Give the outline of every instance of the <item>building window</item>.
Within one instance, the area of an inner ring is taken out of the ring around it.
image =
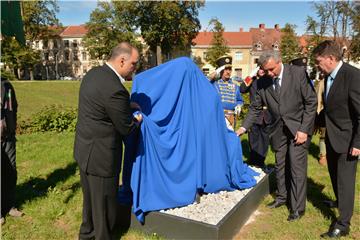
[[[235,61],[242,61],[243,59],[243,53],[241,52],[236,52],[235,55]]]
[[[273,49],[274,50],[279,50],[279,45],[276,43],[275,43],[272,45]]]
[[[69,44],[69,40],[64,40],[64,47],[69,47],[70,43]]]
[[[254,64],[258,64],[258,58],[255,58],[254,60]]]
[[[45,52],[44,55],[44,60],[47,61],[49,60],[49,53]]]
[[[77,48],[78,46],[77,40],[74,40],[72,44],[73,46],[73,48]]]
[[[207,76],[209,73],[209,68],[203,68],[202,70],[205,76]]]
[[[39,41],[35,41],[35,48],[39,48]]]
[[[82,60],[85,61],[87,60],[87,56],[86,52],[82,52]]]
[[[46,49],[48,46],[48,40],[43,40],[43,49]]]
[[[242,68],[235,68],[235,73],[237,77],[242,78]]]
[[[73,59],[74,61],[78,61],[79,60],[78,55],[78,51],[73,51]]]
[[[67,51],[64,51],[64,57],[66,61],[69,61],[70,59],[70,53],[67,49]]]
[[[207,52],[203,52],[203,59],[205,59],[206,61],[207,57]]]
[[[54,39],[53,42],[53,48],[58,48],[58,45],[57,40]]]
[[[261,51],[262,49],[262,43],[260,42],[257,43],[253,46],[257,49],[255,50]]]

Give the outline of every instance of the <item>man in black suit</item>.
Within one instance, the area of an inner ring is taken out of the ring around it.
[[[79,236],[80,239],[112,239],[116,219],[117,199],[117,195],[122,157],[122,141],[123,137],[129,135],[139,124],[142,120],[142,114],[137,114],[132,117],[131,106],[137,106],[129,103],[129,93],[123,85],[124,81],[135,71],[139,56],[138,50],[128,43],[122,42],[115,47],[112,51],[109,60],[103,66],[95,67],[88,72],[83,79],[80,88],[79,98],[78,119],[76,130],[74,149],[74,157],[80,168],[80,177],[83,193],[83,216]]]
[[[327,153],[328,169],[336,199],[335,205],[337,204],[339,211],[339,216],[336,222],[330,228],[328,232],[321,235],[323,237],[335,238],[349,234],[350,221],[353,213],[355,193],[355,182],[358,158],[360,153],[360,70],[346,63],[342,62],[342,56],[340,48],[334,41],[327,40],[319,44],[314,50],[315,63],[320,70],[325,74],[325,81],[324,105],[326,133],[326,149]]]
[[[315,116],[316,112],[317,100],[314,90],[307,76],[304,68],[297,66],[283,64],[278,51],[266,51],[260,56],[259,61],[261,68],[265,71],[266,75],[258,80],[258,88],[255,99],[250,105],[249,112],[243,122],[241,127],[237,132],[238,136],[242,134],[253,125],[263,109],[264,105],[268,109],[272,117],[272,121],[270,125],[270,141],[274,151],[276,160],[275,168],[277,184],[276,200],[268,207],[275,208],[285,205],[288,198],[290,201],[290,214],[287,221],[293,221],[298,219],[305,213],[306,197],[307,165],[307,152],[313,130]]]

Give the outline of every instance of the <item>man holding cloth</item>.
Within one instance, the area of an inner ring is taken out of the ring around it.
[[[318,45],[313,51],[316,66],[325,74],[325,81],[324,105],[326,133],[325,137],[327,157],[328,169],[336,199],[336,201],[328,205],[338,206],[339,212],[339,216],[337,220],[329,230],[320,236],[324,237],[335,238],[349,234],[350,221],[353,214],[355,193],[355,182],[358,158],[360,153],[360,70],[346,63],[342,62],[342,54],[339,46],[334,41],[326,40]]]
[[[317,104],[317,100],[316,95],[304,68],[285,64],[282,63],[280,53],[276,51],[266,51],[260,57],[258,63],[265,72],[267,74],[258,80],[258,86],[255,99],[251,104],[247,115],[237,133],[239,135],[243,134],[246,130],[251,128],[265,106],[271,114],[272,118],[270,125],[270,141],[275,153],[276,162],[275,167],[277,185],[276,200],[268,207],[276,208],[286,204],[289,199],[290,211],[288,221],[293,221],[297,220],[305,213],[306,197],[307,165],[307,152],[313,130]],[[289,174],[284,172],[290,170]],[[287,179],[285,175],[289,176]]]
[[[78,239],[113,239],[116,219],[117,200],[117,196],[122,157],[122,139],[136,129],[142,120],[142,114],[135,114],[133,119],[131,108],[137,104],[130,104],[129,98],[129,94],[123,84],[126,78],[130,77],[135,70],[139,57],[138,50],[127,42],[122,42],[115,47],[112,51],[109,60],[102,66],[93,68],[86,74],[82,81],[80,88],[79,99],[78,119],[76,130],[74,149],[74,157],[78,164],[80,169],[80,178],[83,194],[83,213],[82,222]]]

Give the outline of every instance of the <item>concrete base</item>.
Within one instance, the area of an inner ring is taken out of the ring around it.
[[[171,239],[230,239],[238,233],[241,228],[246,222],[250,216],[257,208],[260,203],[265,196],[270,193],[270,186],[269,175],[266,175],[256,186],[252,188],[246,196],[226,214],[224,218],[217,225],[208,224],[201,222],[176,216],[158,212],[151,212],[146,215],[145,220],[145,224],[143,225],[138,222],[132,213],[130,223],[127,223],[128,227],[142,231],[148,234],[156,234],[163,237]]]

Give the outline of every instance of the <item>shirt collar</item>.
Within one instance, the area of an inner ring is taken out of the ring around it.
[[[279,79],[279,81],[281,81],[283,77],[284,67],[283,63],[281,63],[281,71],[278,77]]]
[[[340,60],[338,64],[336,67],[331,73],[329,76],[333,79],[335,79],[336,76],[339,70],[343,64],[342,60],[341,62]]]
[[[123,83],[125,82],[125,79],[111,66],[112,65],[106,62],[105,64],[112,70],[113,70],[118,77],[122,84]]]

